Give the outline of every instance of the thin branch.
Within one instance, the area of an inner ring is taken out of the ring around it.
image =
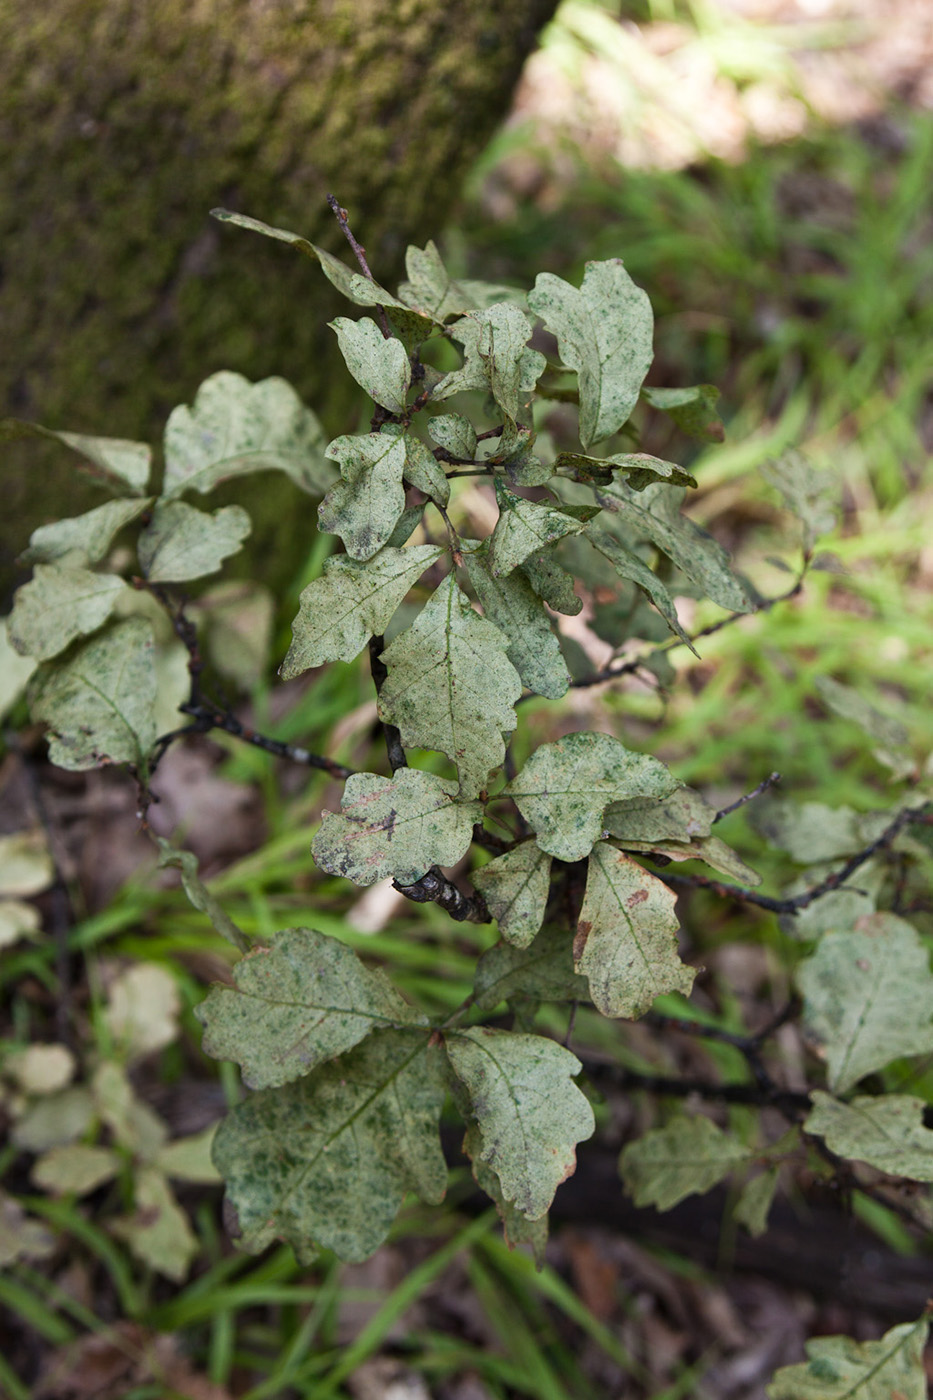
[[[241,739],[245,742],[277,757],[326,772],[335,779],[344,780],[353,775],[357,770],[311,752],[303,747],[269,737],[245,725],[231,713],[213,707],[202,701],[197,705],[185,704],[179,707],[181,712],[193,716],[195,723],[184,730],[175,731],[175,735],[194,732],[206,733],[213,729],[219,729]]]
[[[765,611],[798,595],[802,590],[805,575],[801,574],[791,588],[784,593],[768,599],[762,599],[748,612],[734,612],[688,636],[686,641],[682,638],[674,637],[637,658],[617,666],[610,665],[591,675],[571,681],[571,688],[586,688],[641,671],[651,660],[686,644],[691,644],[713,634],[741,619]]]
[[[376,280],[371,271],[366,258],[364,249],[355,237],[349,225],[347,211],[343,209],[334,195],[326,194],[326,200],[351,248],[365,277],[375,284]],[[384,305],[378,305],[376,309],[379,316],[380,326],[384,338],[389,339],[393,337]]]
[[[442,872],[437,866],[432,866],[414,885],[403,886],[397,881],[393,881],[393,887],[407,898],[417,903],[436,903],[456,921],[484,924],[492,921],[484,897],[477,890],[470,896],[465,895]]]
[[[777,784],[781,781],[781,774],[775,771],[762,780],[752,791],[742,796],[716,813],[711,824],[716,824],[725,817],[747,804]]]
[[[650,1074],[588,1057],[578,1049],[575,1052],[590,1080],[597,1084],[601,1082],[628,1090],[641,1090],[661,1095],[688,1097],[695,1094],[707,1100],[763,1107],[774,1107],[795,1121],[812,1107],[809,1093],[782,1089],[775,1086],[767,1090],[756,1084],[719,1083],[700,1079],[686,1079]]]
[[[723,897],[759,907],[778,914],[795,914],[807,908],[817,899],[842,887],[853,873],[880,851],[888,847],[904,828],[912,823],[933,824],[933,803],[927,802],[916,808],[903,809],[876,839],[846,861],[844,865],[814,886],[798,895],[781,899],[759,894],[755,891],[699,875],[679,875],[658,872],[657,877],[672,888],[704,887]]]
[[[408,766],[398,727],[381,720],[388,760],[393,773]],[[369,642],[370,665],[377,701],[388,674],[387,669],[380,656],[385,646],[384,636],[380,635],[371,638]]]

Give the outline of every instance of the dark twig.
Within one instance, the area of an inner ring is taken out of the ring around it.
[[[748,612],[734,612],[690,635],[686,640],[674,637],[639,657],[617,666],[610,665],[591,675],[571,681],[571,687],[586,688],[640,671],[654,658],[686,644],[708,637],[741,619],[768,610],[798,595],[802,590],[804,577],[802,573],[792,587],[784,593],[768,599],[762,599]]]
[[[760,1030],[752,1034],[731,1032],[717,1026],[712,1026],[696,1020],[650,1013],[646,1019],[653,1025],[663,1029],[674,1029],[693,1036],[712,1040],[732,1046],[742,1054],[759,1090],[772,1102],[775,1094],[782,1092],[766,1068],[762,1059],[761,1050],[765,1043],[796,1010],[798,1004],[792,999]]]
[[[375,279],[368,264],[364,249],[355,237],[349,225],[347,211],[343,209],[334,195],[327,193],[326,200],[351,248],[365,277],[375,284]],[[392,332],[384,306],[380,305],[376,307],[383,336],[387,339],[392,338]]]
[[[408,766],[406,757],[399,730],[395,725],[381,721],[389,763],[393,773]],[[388,674],[387,669],[380,656],[385,646],[384,637],[380,635],[371,638],[369,642],[370,667],[376,693],[377,701]]]
[[[812,1107],[809,1093],[783,1089],[772,1085],[767,1089],[755,1084],[721,1084],[700,1079],[687,1079],[649,1074],[592,1058],[575,1050],[590,1080],[596,1084],[605,1083],[628,1090],[640,1090],[661,1095],[685,1097],[695,1094],[707,1100],[763,1107],[774,1107],[795,1121]]]
[[[393,880],[393,887],[407,898],[417,903],[436,903],[448,913],[457,922],[491,923],[491,916],[482,895],[478,891],[469,896],[464,895],[455,884],[445,877],[438,867],[432,866],[414,885],[404,886]]]
[[[755,789],[739,798],[732,803],[721,809],[715,814],[712,824],[716,824],[726,816],[739,809],[759,796],[781,781],[781,775],[777,772],[773,772],[757,785]]]
[[[781,899],[759,894],[753,890],[697,875],[678,875],[659,872],[657,877],[672,888],[698,887],[708,889],[721,896],[759,907],[778,914],[796,914],[824,895],[842,887],[853,873],[880,851],[888,847],[904,828],[913,823],[930,824],[933,820],[933,804],[925,803],[919,807],[903,809],[876,839],[846,861],[844,865],[814,886],[798,895]]]

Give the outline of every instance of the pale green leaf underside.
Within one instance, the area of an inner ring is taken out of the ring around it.
[[[899,1094],[857,1097],[847,1104],[821,1091],[814,1091],[811,1096],[814,1107],[802,1127],[807,1133],[822,1137],[832,1152],[841,1157],[862,1161],[881,1171],[918,1181],[933,1181],[933,1131],[924,1126],[925,1099]]]
[[[522,310],[508,303],[498,303],[485,310],[470,312],[451,327],[450,334],[463,345],[464,362],[460,370],[447,374],[432,394],[435,401],[442,401],[460,391],[482,389],[490,392],[506,418],[513,423],[519,418],[536,383],[547,364],[544,356],[527,346],[533,324]]]
[[[723,424],[716,407],[720,394],[718,388],[712,385],[705,384],[679,388],[642,388],[642,397],[653,407],[667,413],[681,430],[689,436],[700,440],[722,442],[724,435]]]
[[[647,1133],[624,1148],[620,1158],[620,1169],[624,1185],[637,1207],[652,1205],[661,1210],[668,1210],[691,1194],[704,1194],[728,1175],[732,1169],[748,1160],[749,1151],[733,1137],[721,1131],[707,1117],[679,1114],[662,1128]]]
[[[632,859],[603,841],[595,845],[589,860],[586,889],[574,944],[575,971],[587,977],[593,1002],[605,1016],[635,1018],[645,1013],[660,994],[674,992],[689,994],[696,973],[678,958],[677,939],[676,894]]]
[[[535,592],[555,611],[572,616],[579,614],[583,607],[582,599],[577,596],[574,589],[574,577],[553,558],[552,550],[529,554],[518,568],[527,577]]]
[[[747,1182],[743,1188],[734,1210],[734,1219],[746,1229],[754,1239],[765,1233],[768,1223],[768,1218],[779,1182],[779,1172],[777,1167],[772,1167]]]
[[[716,810],[709,806],[698,792],[686,786],[680,786],[660,799],[638,797],[612,804],[606,811],[604,825],[611,836],[621,840],[633,839],[646,842],[656,840],[690,841],[695,838],[709,836]]]
[[[209,514],[181,501],[168,501],[156,505],[151,522],[141,534],[138,545],[139,562],[144,576],[154,583],[187,581],[216,572],[226,558],[238,551],[251,530],[251,521],[246,511],[237,505],[225,506]]]
[[[337,660],[350,662],[365,647],[370,637],[381,634],[405,596],[424,571],[441,556],[442,550],[434,545],[408,548],[384,548],[367,561],[361,562],[345,557],[331,558],[325,563],[323,575],[309,584],[302,592],[298,614],[293,624],[293,640],[280,671],[284,679],[290,679],[313,667]]]
[[[478,616],[450,573],[442,582],[410,629],[398,635],[381,656],[389,672],[379,697],[379,717],[399,728],[403,744],[443,751],[458,767],[461,795],[472,798],[486,787],[490,771],[503,763],[506,736],[517,726],[514,705],[522,690],[520,677],[507,657],[507,639],[491,622]]]
[[[153,504],[153,497],[116,499],[83,514],[38,527],[31,535],[29,548],[19,557],[19,563],[26,565],[50,564],[63,559],[76,566],[83,567],[100,562],[106,555],[116,534],[125,526],[137,518]]]
[[[815,681],[815,686],[824,702],[836,714],[859,725],[873,741],[889,749],[895,749],[908,745],[910,738],[909,732],[899,720],[882,713],[853,688],[842,684],[829,677],[818,677]]]
[[[485,615],[505,636],[508,643],[507,655],[527,689],[553,700],[562,697],[569,689],[570,679],[558,641],[542,603],[526,577],[517,570],[504,577],[495,577],[490,572],[486,555],[484,551],[464,554],[468,575]]]
[[[933,986],[928,951],[909,922],[890,914],[873,914],[860,919],[855,928],[824,934],[813,955],[800,966],[796,978],[804,999],[804,1024],[823,1046],[830,1089],[842,1094],[869,1073],[882,1069],[897,1057],[923,1055],[933,1050]]]
[[[743,584],[733,572],[726,552],[712,537],[680,512],[680,492],[662,485],[646,488],[641,495],[632,491],[622,483],[615,482],[607,486],[597,488],[597,498],[604,507],[619,514],[623,523],[637,535],[648,540],[670,559],[707,597],[730,611],[749,612],[753,605]]]
[[[429,418],[427,424],[427,432],[434,442],[455,457],[468,461],[475,460],[478,443],[475,429],[469,420],[458,414],[444,414]]]
[[[76,1143],[52,1148],[37,1159],[30,1172],[31,1181],[42,1190],[56,1195],[72,1193],[79,1197],[88,1194],[116,1176],[121,1166],[121,1160],[117,1153],[108,1148]]]
[[[473,873],[473,884],[484,896],[490,911],[498,923],[501,936],[518,948],[526,948],[541,927],[549,893],[551,857],[542,852],[534,840],[521,844]]]
[[[17,651],[43,661],[56,656],[78,638],[96,631],[110,616],[126,586],[117,575],[95,572],[80,568],[53,564],[36,566],[31,580],[17,590],[7,626],[9,639]]]
[[[602,834],[604,811],[609,804],[633,797],[664,797],[680,785],[664,765],[652,757],[631,752],[612,736],[582,731],[539,747],[504,792],[512,797],[535,832],[540,849],[569,862],[585,858]]]
[[[312,1074],[283,1087],[254,1092],[223,1121],[215,1139],[213,1158],[223,1177],[242,1232],[241,1247],[258,1253],[275,1239],[286,1240],[305,1257],[313,1244],[333,1249],[342,1259],[360,1261],[382,1244],[408,1189],[434,1204],[444,1198],[447,1170],[438,1135],[438,1120],[446,1089],[440,1052],[428,1048],[428,1035],[405,1031],[379,1031],[338,1060],[319,1066]]]
[[[807,1362],[779,1369],[766,1391],[768,1400],[926,1400],[928,1392],[923,1356],[929,1328],[929,1320],[925,1316],[917,1321],[893,1327],[879,1340],[859,1342],[844,1336],[822,1337],[806,1342]]]
[[[456,786],[430,774],[407,768],[398,770],[391,779],[367,773],[354,774],[346,783],[340,814],[326,812],[312,846],[314,860],[329,873],[346,877],[361,885],[368,885],[390,877],[402,885],[414,884],[432,865],[453,866],[469,848],[473,825],[482,818],[479,803],[456,801]]]
[[[356,322],[339,316],[330,324],[337,336],[339,347],[348,369],[355,380],[375,402],[394,413],[404,413],[407,393],[411,380],[411,365],[403,345],[398,339],[384,337],[381,330],[371,318],[365,316]]]
[[[494,302],[518,298],[523,300],[523,293],[509,287],[466,279],[453,280],[447,270],[433,241],[429,241],[423,250],[411,244],[406,251],[406,271],[409,279],[400,284],[399,295],[408,306],[424,310],[440,323],[452,315],[461,315],[472,310],[480,310]]]
[[[374,1029],[423,1023],[423,1019],[404,1001],[380,969],[369,971],[349,947],[310,928],[293,928],[276,933],[269,946],[255,948],[233,968],[234,987],[215,985],[196,1012],[205,1029],[201,1048],[215,1059],[236,1061],[241,1066],[245,1083],[252,1088],[276,1087],[307,1074],[319,1064],[347,1052]]]
[[[735,851],[719,838],[711,837],[695,838],[687,842],[678,842],[666,840],[641,842],[626,838],[621,844],[627,851],[654,854],[676,862],[699,860],[741,885],[756,886],[761,883],[761,876],[741,859]]]
[[[674,603],[668,590],[660,579],[635,552],[610,536],[599,533],[589,535],[590,542],[611,564],[620,577],[635,584],[658,610],[673,633],[688,646],[694,655],[699,655],[679,621]]]
[[[84,770],[108,762],[142,764],[155,739],[154,707],[156,690],[151,629],[148,623],[138,618],[118,623],[101,635],[86,642],[65,660],[48,664],[37,672],[30,686],[31,711],[34,719],[50,725],[50,761],[68,770]]]
[[[582,286],[578,289],[552,273],[539,274],[527,303],[557,337],[562,362],[579,374],[580,437],[585,449],[618,431],[630,417],[652,360],[653,316],[648,295],[633,282],[619,259],[587,263]]]
[[[117,494],[140,494],[145,490],[151,469],[152,451],[149,445],[126,440],[105,438],[51,430],[36,424],[15,419],[0,419],[0,443],[36,436],[56,441],[72,450],[83,459],[79,469]]]
[[[405,478],[408,482],[441,506],[447,506],[450,496],[450,487],[446,475],[428,447],[418,438],[409,433],[404,436],[406,455]]]
[[[401,437],[384,434],[370,434],[337,438],[327,446],[327,456],[339,462],[342,479],[331,487],[318,509],[320,529],[341,536],[350,556],[357,560],[368,560],[387,543],[405,507],[403,479],[406,462],[405,444]]]
[[[568,469],[578,474],[576,479],[583,480],[603,481],[624,477],[630,487],[638,492],[653,482],[664,482],[678,486],[697,487],[697,481],[681,466],[645,453],[623,453],[604,458],[593,458],[573,452],[561,452],[554,461],[554,470]]]
[[[831,532],[835,528],[842,478],[835,472],[815,467],[798,449],[787,449],[777,460],[762,465],[761,472],[766,481],[779,491],[789,509],[798,516],[803,526],[804,548],[809,551],[820,536]]]
[[[498,1176],[482,1159],[483,1142],[479,1128],[472,1122],[467,1125],[463,1146],[463,1153],[470,1159],[474,1178],[480,1189],[486,1193],[494,1203],[503,1226],[503,1232],[509,1249],[524,1243],[531,1247],[536,1266],[540,1269],[544,1267],[546,1246],[548,1237],[548,1215],[529,1221],[513,1204],[504,1198]]]
[[[489,567],[494,576],[507,574],[525,560],[566,535],[574,535],[583,531],[595,511],[584,508],[565,507],[561,509],[552,504],[532,502],[511,492],[496,480],[496,492],[500,513],[489,547]]]
[[[258,470],[275,469],[283,471],[300,487],[314,496],[322,493],[333,479],[333,472],[324,456],[325,437],[316,416],[303,405],[292,387],[284,379],[273,377],[254,383],[237,373],[220,370],[201,384],[192,406],[179,406],[170,414],[164,435],[166,465],[163,495],[170,498],[192,489],[204,494],[222,481]]]
[[[528,947],[520,947],[502,942],[487,950],[478,960],[474,983],[477,1008],[488,1012],[501,1002],[521,997],[539,1001],[588,1001],[588,987],[585,979],[575,974],[573,966],[572,939],[567,929],[556,925],[544,926]]]
[[[113,1232],[127,1241],[133,1254],[144,1264],[178,1284],[183,1280],[198,1249],[198,1243],[185,1213],[179,1205],[163,1173],[152,1166],[145,1166],[137,1170],[134,1185],[134,1202],[136,1209],[132,1216],[114,1221]]]
[[[446,1043],[451,1065],[467,1091],[483,1145],[479,1158],[497,1174],[504,1200],[513,1204],[528,1220],[544,1217],[560,1183],[573,1173],[576,1163],[575,1144],[593,1134],[595,1124],[591,1107],[572,1079],[582,1067],[570,1052],[545,1037],[481,1028],[450,1034]]]

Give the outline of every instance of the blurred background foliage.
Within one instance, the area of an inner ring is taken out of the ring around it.
[[[674,650],[670,668],[525,709],[529,744],[564,722],[615,729],[629,744],[658,753],[717,806],[780,770],[784,796],[867,812],[894,809],[931,752],[931,439],[933,435],[933,33],[925,0],[632,0],[624,6],[573,0],[560,6],[523,74],[509,116],[474,164],[460,196],[435,186],[404,238],[439,236],[452,271],[525,285],[543,268],[577,280],[586,259],[621,255],[658,316],[652,385],[717,384],[727,440],[699,448],[645,415],[646,450],[690,464],[700,484],[688,509],[726,545],[763,595],[783,593],[797,563],[799,530],[758,468],[791,446],[837,478],[840,512],[799,597],[707,637],[699,660]],[[388,1246],[364,1266],[300,1265],[284,1247],[255,1260],[236,1254],[224,1236],[199,1137],[239,1093],[234,1074],[204,1059],[193,1011],[206,982],[228,970],[228,949],[175,889],[154,885],[147,841],[136,833],[134,793],[114,775],[56,775],[41,763],[29,730],[7,744],[0,774],[2,831],[44,826],[55,860],[35,854],[0,896],[34,902],[50,931],[7,947],[2,970],[2,1111],[21,1126],[1,1156],[0,1247],[13,1262],[0,1284],[9,1336],[0,1352],[0,1388],[16,1400],[372,1396],[476,1400],[503,1397],[759,1400],[774,1366],[799,1359],[803,1337],[821,1330],[877,1336],[889,1320],[878,1298],[814,1294],[767,1279],[767,1238],[757,1275],[728,1274],[737,1241],[714,1220],[712,1255],[692,1255],[699,1228],[672,1245],[577,1224],[557,1231],[544,1273],[504,1247],[492,1221],[472,1217],[467,1173],[453,1174],[450,1209],[404,1213]],[[460,1004],[492,929],[451,923],[433,906],[415,911],[388,891],[359,894],[310,865],[309,828],[337,793],[328,781],[217,736],[170,753],[160,773],[161,823],[191,844],[228,912],[251,935],[307,923],[390,965],[402,990],[436,1012]],[[363,665],[334,666],[287,687],[269,681],[289,639],[264,595],[246,594],[239,637],[246,659],[228,681],[257,727],[359,767],[378,764],[371,683]],[[682,903],[690,946],[706,969],[692,1010],[735,1031],[781,1004],[802,945],[775,920],[698,895]],[[281,295],[306,336],[316,273],[292,254],[224,230],[245,280],[240,370],[295,375],[294,360],[251,354],[269,296]],[[581,1016],[576,1036],[635,1068],[681,1076],[742,1072],[732,1049]],[[52,1151],[64,1106],[85,1114],[85,1142],[117,1154],[116,1176],[84,1195],[55,1193],[33,1175],[35,1153]],[[833,714],[818,691],[824,677],[843,682],[907,728],[906,765],[897,784],[860,727]],[[760,842],[751,808],[731,816],[723,833],[778,891],[801,876],[800,862]],[[276,543],[286,618],[333,543],[302,525],[292,546]],[[362,188],[336,188],[382,276],[392,261]],[[854,1208],[885,1251],[917,1248],[895,1215],[856,1195]],[[609,1143],[654,1121],[651,1097],[598,1106]],[[247,208],[315,237],[321,200],[302,187],[285,206]],[[168,1237],[145,1234],[154,1171],[175,1170]],[[104,304],[124,273],[98,259],[92,296]],[[116,229],[145,253],[150,230],[116,211]],[[691,629],[718,620],[716,608],[682,600]],[[802,1073],[799,1043],[781,1041],[788,1083]],[[239,594],[223,594],[230,656]],[[136,1102],[158,1112],[166,1133],[144,1128]],[[150,1009],[133,1035],[125,1008],[143,1003]],[[339,413],[351,422],[356,404],[342,383]],[[592,631],[583,639],[598,661],[610,650]],[[733,1130],[752,1132],[750,1115],[730,1110]],[[54,426],[109,429],[98,416]],[[911,1080],[911,1092],[930,1094],[928,1070]],[[542,425],[560,442],[561,410]],[[929,937],[929,906],[913,912]]]

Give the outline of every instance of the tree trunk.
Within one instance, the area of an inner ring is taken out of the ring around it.
[[[211,222],[207,211],[220,204],[296,230],[337,250],[341,240],[323,196],[331,189],[347,208],[377,276],[387,281],[398,271],[406,243],[433,237],[449,221],[463,174],[505,114],[521,65],[557,0],[460,0],[90,0],[8,1],[0,13],[0,410],[54,427],[141,439],[157,434],[170,407],[191,399],[199,381],[218,368],[237,369],[252,379],[281,373],[315,406],[335,353],[320,328],[334,308],[321,273],[286,247]],[[37,523],[98,502],[78,491],[63,459],[53,462],[36,444],[4,450],[0,535],[0,589],[9,582],[10,562]],[[324,411],[328,427],[342,427],[337,413]]]

